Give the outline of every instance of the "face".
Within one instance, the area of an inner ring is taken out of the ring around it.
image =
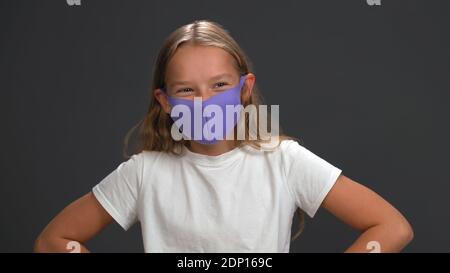
[[[217,47],[186,44],[178,48],[170,60],[167,66],[165,82],[168,95],[178,98],[189,99],[194,99],[194,97],[202,97],[204,100],[221,92],[238,85],[240,76],[233,57],[226,51]],[[153,93],[166,113],[170,113],[170,106],[162,90],[158,89]],[[255,78],[251,73],[247,75],[246,83],[247,88],[243,88],[247,93],[243,96],[249,96],[254,84]]]

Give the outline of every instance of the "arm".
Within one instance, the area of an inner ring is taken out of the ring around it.
[[[71,241],[80,242],[81,252],[90,252],[83,244],[103,229],[114,220],[110,216],[97,200],[93,194],[90,192],[72,203],[65,208],[48,224],[35,241],[34,252],[70,252],[70,248],[66,249]]]
[[[362,232],[358,239],[345,251],[348,252],[369,252],[368,243],[372,241],[378,242],[381,248],[380,252],[399,252],[413,239],[413,231],[410,225],[400,212],[372,190],[360,184],[341,174],[332,188],[324,200],[322,206],[331,213],[348,225]]]

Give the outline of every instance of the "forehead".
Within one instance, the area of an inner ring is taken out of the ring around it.
[[[228,73],[233,74],[238,72],[233,58],[226,50],[212,46],[203,46],[199,45],[185,44],[178,48],[175,53],[169,61],[167,67],[166,80],[185,78],[196,80],[196,79],[201,80],[222,73]]]

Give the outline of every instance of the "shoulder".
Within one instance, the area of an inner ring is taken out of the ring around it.
[[[279,146],[281,151],[288,151],[292,149],[299,149],[303,148],[297,141],[290,139],[286,139],[281,141]]]
[[[308,155],[308,150],[300,144],[296,140],[288,139],[282,139],[282,140],[264,145],[264,147],[259,148],[251,147],[246,150],[247,154],[251,155],[255,158],[264,158],[273,165],[276,164],[281,164],[281,166],[286,167],[292,164],[292,162],[297,162],[302,161],[306,159]]]
[[[284,139],[280,141],[278,145],[274,146],[273,149],[268,149],[269,152],[274,152],[272,153],[277,154],[283,157],[295,156],[306,151],[306,148],[300,144],[300,143],[295,140],[289,139]]]
[[[279,141],[274,141],[266,143],[261,143],[259,147],[257,147],[250,145],[246,145],[243,150],[248,153],[259,155],[264,155],[272,157],[287,156],[295,154],[307,150],[296,141],[291,139],[283,139]]]
[[[172,167],[179,161],[181,156],[171,153],[160,151],[153,151],[145,150],[132,156],[137,158],[135,159],[142,167],[142,171],[151,170],[156,170],[158,171],[164,168],[168,167]]]
[[[139,171],[141,171],[145,168],[147,168],[160,163],[163,161],[169,160],[170,156],[168,153],[156,151],[149,151],[145,150],[138,153],[134,154],[130,156],[125,160],[121,163],[121,168],[131,169]]]
[[[278,157],[280,160],[282,165],[287,169],[294,165],[301,165],[305,166],[315,159],[315,154],[313,153],[303,145],[297,141],[292,139],[288,139],[280,142],[278,150]]]
[[[168,161],[172,161],[177,159],[179,157],[178,155],[166,152],[158,151],[154,151],[144,150],[137,154],[134,154],[131,158],[135,157],[135,160],[146,164],[154,163],[153,164],[164,162],[167,163]]]

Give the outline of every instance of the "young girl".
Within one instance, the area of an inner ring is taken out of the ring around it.
[[[108,225],[114,220],[126,230],[139,220],[141,225],[145,252],[289,252],[292,220],[296,211],[304,211],[312,218],[321,206],[350,226],[361,231],[359,238],[347,248],[346,252],[370,252],[373,247],[382,252],[397,252],[407,245],[413,237],[412,229],[406,219],[392,206],[371,190],[343,175],[341,170],[316,155],[289,137],[281,136],[275,146],[270,149],[262,149],[267,142],[258,135],[257,139],[250,139],[247,132],[244,139],[218,139],[209,142],[196,139],[174,139],[172,127],[175,121],[171,115],[172,108],[178,103],[187,104],[199,96],[205,101],[221,96],[237,99],[244,106],[260,104],[255,82],[255,75],[251,73],[248,60],[240,47],[220,25],[209,21],[198,21],[181,27],[172,33],[163,45],[156,62],[153,78],[152,99],[146,116],[139,124],[140,145],[133,156],[121,164],[88,193],[68,206],[51,221],[36,240],[35,252],[69,252],[68,247],[79,243],[80,252],[89,252],[83,244]],[[245,122],[245,128],[249,128],[250,119],[245,115],[240,120]],[[179,127],[179,132],[185,133],[188,129]]]

